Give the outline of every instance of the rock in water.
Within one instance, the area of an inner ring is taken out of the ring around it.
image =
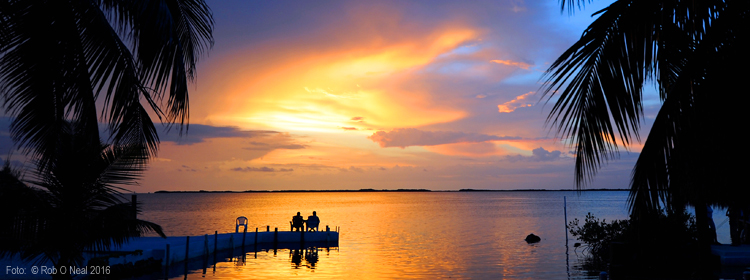
[[[530,244],[531,243],[536,243],[542,240],[541,239],[539,236],[532,234],[531,232],[525,239],[526,242]]]

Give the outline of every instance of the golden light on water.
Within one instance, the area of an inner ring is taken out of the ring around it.
[[[289,229],[289,220],[298,210],[304,217],[316,211],[321,220],[321,228],[341,226],[339,244],[328,249],[319,244],[317,261],[305,258],[304,251],[298,258],[293,255],[300,244],[286,244],[274,253],[273,249],[264,249],[256,254],[250,248],[243,263],[239,249],[230,261],[227,251],[220,255],[215,275],[209,263],[206,279],[298,278],[328,279],[333,278],[379,279],[388,278],[413,279],[438,278],[482,278],[488,275],[525,279],[536,278],[541,275],[555,279],[565,279],[565,255],[562,208],[562,192],[468,193],[267,193],[223,194],[156,194],[143,198],[144,203],[156,198],[162,205],[151,206],[161,210],[146,210],[146,218],[165,224],[167,231],[193,232],[234,231],[233,219],[240,215],[248,217],[249,231],[279,228],[281,232]],[[568,217],[581,217],[593,209],[608,219],[626,217],[625,203],[628,192],[609,193],[596,192],[598,200],[593,200],[589,197],[575,197],[573,192],[568,192]],[[529,232],[542,236],[542,242],[528,245],[523,239]],[[189,225],[180,223],[174,217],[193,215],[195,221]],[[203,277],[201,268],[197,268],[189,274],[189,279]],[[308,253],[311,247],[304,246]]]

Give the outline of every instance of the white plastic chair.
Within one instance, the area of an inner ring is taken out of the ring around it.
[[[236,219],[236,233],[240,232],[239,231],[239,227],[241,226],[244,226],[244,231],[247,231],[248,220],[246,217],[242,216],[241,216]]]

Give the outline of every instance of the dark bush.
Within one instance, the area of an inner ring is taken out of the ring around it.
[[[697,231],[694,217],[686,212],[672,212],[662,211],[646,218],[608,221],[598,219],[589,212],[586,217],[583,224],[577,219],[569,223],[569,229],[572,236],[582,242],[582,251],[585,255],[583,265],[585,270],[609,270],[614,277],[616,273],[633,273],[630,275],[654,275],[666,271],[680,271],[684,272],[683,276],[689,276],[695,268],[696,257],[694,247],[697,241]]]

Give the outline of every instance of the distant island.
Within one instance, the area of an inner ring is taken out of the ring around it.
[[[523,189],[501,190],[477,189],[444,190],[412,189],[370,189],[348,190],[256,190],[234,191],[209,191],[205,190],[193,191],[172,191],[160,190],[153,193],[289,193],[312,192],[522,192],[567,191],[580,191],[584,192],[591,191],[629,191],[629,189],[601,189],[584,189],[580,190],[572,189],[559,189],[555,190],[539,189]]]

